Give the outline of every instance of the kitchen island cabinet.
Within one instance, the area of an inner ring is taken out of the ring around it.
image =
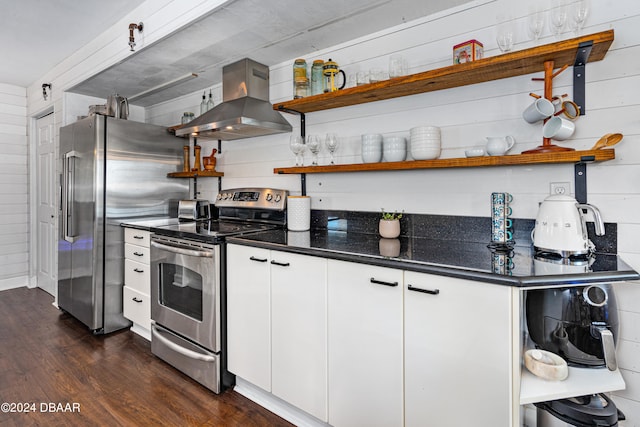
[[[402,285],[403,275],[401,270],[335,260],[328,260],[328,346],[329,424],[337,427],[360,426],[403,426],[403,351],[402,308],[403,304]]]
[[[228,317],[228,367],[229,371],[269,392],[290,404],[323,421],[327,421],[327,370],[326,259],[234,245],[228,245],[227,307]]]
[[[512,288],[426,274],[404,271],[405,397],[405,426],[491,426],[512,425],[512,330]]]

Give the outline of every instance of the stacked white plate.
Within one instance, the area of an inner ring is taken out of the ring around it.
[[[424,160],[437,159],[441,153],[441,135],[440,128],[433,126],[422,126],[418,127],[410,128],[410,148],[411,156],[416,160]]]

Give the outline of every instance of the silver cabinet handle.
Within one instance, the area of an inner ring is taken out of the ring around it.
[[[205,251],[201,250],[189,249],[152,241],[151,246],[174,253],[191,256],[200,257],[204,257],[213,258],[214,254],[212,251]]]
[[[216,360],[214,357],[198,353],[180,346],[167,339],[167,338],[161,335],[162,331],[158,329],[153,324],[152,329],[152,339],[157,339],[165,345],[174,351],[192,359],[198,360],[211,363],[215,362]]]
[[[64,240],[71,243],[74,243],[77,237],[73,228],[74,218],[74,214],[73,210],[75,193],[75,163],[74,159],[78,157],[77,153],[75,151],[71,151],[64,154],[63,166],[62,205],[63,224],[62,224]]]

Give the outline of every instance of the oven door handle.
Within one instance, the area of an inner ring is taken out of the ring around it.
[[[211,251],[198,250],[192,249],[188,249],[171,245],[160,243],[151,240],[151,246],[174,253],[191,256],[213,258],[215,252]]]
[[[168,347],[174,351],[192,359],[198,360],[211,363],[216,361],[215,357],[202,354],[193,351],[182,347],[175,343],[162,336],[162,331],[157,328],[153,327],[153,338],[161,341],[164,345]]]

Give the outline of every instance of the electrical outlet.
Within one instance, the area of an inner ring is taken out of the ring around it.
[[[554,182],[550,183],[550,194],[553,195],[563,195],[561,194],[569,195],[570,193],[570,183],[568,182]]]

